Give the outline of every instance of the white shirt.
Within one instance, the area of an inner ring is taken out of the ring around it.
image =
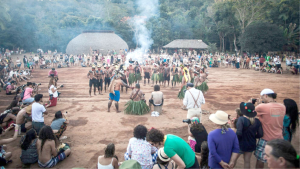
[[[185,92],[185,96],[183,100],[183,104],[185,105],[187,109],[197,108],[201,108],[201,104],[205,104],[205,101],[202,91],[199,90],[194,88],[192,88],[190,89]],[[196,100],[197,104],[195,103]],[[199,95],[199,99],[198,97]],[[195,98],[195,101],[194,100]]]
[[[34,57],[34,61],[39,61],[39,57]]]
[[[53,94],[53,98],[54,96],[55,98],[59,96],[58,95],[57,88],[53,85],[51,85],[49,90],[49,94]],[[53,93],[51,89],[57,90]]]
[[[39,103],[34,102],[32,105],[32,121],[37,122],[44,122],[44,119],[43,114],[46,110],[44,106]]]

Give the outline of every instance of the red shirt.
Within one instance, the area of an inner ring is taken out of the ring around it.
[[[56,70],[53,72],[51,69],[48,74],[49,77],[51,74],[54,74],[54,76],[57,76],[58,74]]]
[[[263,57],[260,58],[260,63],[264,63],[265,62],[265,58]]]

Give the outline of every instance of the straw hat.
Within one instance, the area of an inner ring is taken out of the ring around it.
[[[166,162],[170,161],[170,158],[165,154],[164,149],[165,148],[160,148],[158,151],[158,157],[159,157],[161,161]]]
[[[211,114],[209,117],[210,120],[216,124],[221,125],[223,125],[227,123],[228,121],[228,114],[223,111],[219,110],[214,114]]]

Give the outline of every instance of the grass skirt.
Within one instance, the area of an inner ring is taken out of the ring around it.
[[[138,81],[142,79],[141,74],[137,73],[136,75],[135,73],[135,80]]]
[[[177,74],[176,73],[173,77],[172,81],[175,82],[179,82],[179,75]]]
[[[133,84],[136,80],[135,81],[135,77],[133,73],[130,73],[128,79],[128,81],[129,85]]]
[[[164,81],[164,78],[163,73],[159,73],[159,81]]]
[[[152,74],[151,79],[153,81],[159,81],[159,75],[157,73],[153,73],[155,74]]]
[[[201,90],[203,92],[209,91],[208,90],[209,88],[206,82],[203,82],[201,85],[196,87],[196,89]]]
[[[191,81],[191,83],[194,83],[194,78],[192,78]]]
[[[180,99],[183,99],[185,94],[184,91],[185,89],[186,91],[186,85],[184,85],[181,90],[178,94],[178,96],[176,96]]]
[[[180,75],[179,80],[180,84],[182,81],[183,75]]]
[[[148,113],[150,110],[149,106],[142,100],[138,101],[135,101],[131,100],[129,101],[125,104],[124,114],[125,112],[125,114],[138,115],[142,115]]]

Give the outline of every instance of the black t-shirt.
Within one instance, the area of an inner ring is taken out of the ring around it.
[[[204,126],[203,125],[203,129],[200,133],[199,131],[192,128],[190,128],[190,131],[193,135],[195,139],[197,144],[195,146],[195,152],[200,153],[201,153],[201,145],[203,141],[207,141],[208,134]]]

